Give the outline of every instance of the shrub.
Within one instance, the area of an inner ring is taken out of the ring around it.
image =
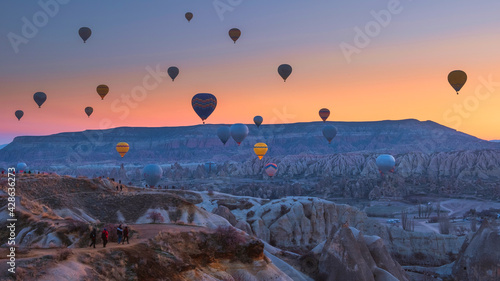
[[[240,234],[234,227],[230,226],[218,226],[213,236],[215,241],[218,245],[222,247],[222,250],[229,252],[235,252],[237,248],[241,243],[245,242],[245,237]]]
[[[70,249],[64,248],[65,249],[61,249],[56,252],[56,260],[61,261],[67,260],[73,253]]]
[[[175,223],[176,222],[180,219],[182,215],[182,211],[179,209],[177,209],[174,211],[169,212],[169,215],[170,221]]]
[[[148,214],[148,218],[152,221],[153,224],[158,223],[163,223],[164,221],[164,219],[160,212],[153,211]]]

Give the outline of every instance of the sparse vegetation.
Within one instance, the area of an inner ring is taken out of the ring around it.
[[[171,211],[168,213],[170,221],[174,223],[175,223],[179,221],[182,215],[182,211],[179,209],[175,209],[177,210]]]
[[[65,248],[57,251],[56,254],[55,259],[58,261],[62,261],[67,260],[72,254],[73,256],[73,251],[69,249]]]
[[[401,213],[401,225],[403,229],[404,230],[413,232],[415,227],[415,223],[413,219],[408,219],[408,212],[407,210],[403,210]]]
[[[148,219],[150,219],[151,220],[153,224],[158,223],[162,223],[164,222],[164,218],[161,214],[161,213],[155,211],[151,211],[148,215]]]

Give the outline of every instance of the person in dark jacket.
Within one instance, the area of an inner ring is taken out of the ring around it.
[[[101,237],[103,241],[103,247],[106,247],[106,245],[108,241],[108,236],[109,234],[106,228],[104,228],[103,233],[102,231]]]
[[[96,245],[96,237],[97,235],[95,227],[92,230],[90,235],[91,243],[89,247],[92,247],[92,245],[95,249]]]
[[[120,244],[122,239],[123,233],[122,225],[120,224],[117,228],[118,244]]]
[[[123,233],[123,240],[122,244],[124,244],[125,240],[127,240],[127,244],[129,244],[129,230],[128,226],[125,226]]]

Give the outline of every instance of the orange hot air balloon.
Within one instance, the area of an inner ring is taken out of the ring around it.
[[[267,152],[268,148],[266,144],[264,143],[258,143],[254,145],[254,151],[255,153],[258,157],[261,160],[263,157]]]
[[[122,156],[120,157],[124,157],[125,155],[129,150],[129,144],[125,142],[119,142],[116,146],[116,147],[117,152]]]
[[[101,98],[103,100],[106,95],[107,95],[109,91],[109,87],[106,85],[102,84],[98,86],[97,87],[97,92]]]

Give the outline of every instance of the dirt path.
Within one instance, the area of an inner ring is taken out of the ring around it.
[[[187,225],[167,224],[129,224],[130,230],[136,231],[130,239],[130,244],[119,244],[116,242],[109,242],[105,248],[103,248],[102,244],[97,244],[95,249],[90,247],[84,248],[70,248],[75,253],[86,253],[105,250],[129,247],[146,241],[156,236],[161,231],[172,233],[178,233],[192,231],[211,231],[208,229],[203,227]],[[47,255],[55,255],[60,248],[44,248],[42,249],[30,249],[28,253],[24,254],[19,253],[16,257],[18,259],[30,258]],[[0,259],[5,259],[7,254],[6,249],[2,249]]]

